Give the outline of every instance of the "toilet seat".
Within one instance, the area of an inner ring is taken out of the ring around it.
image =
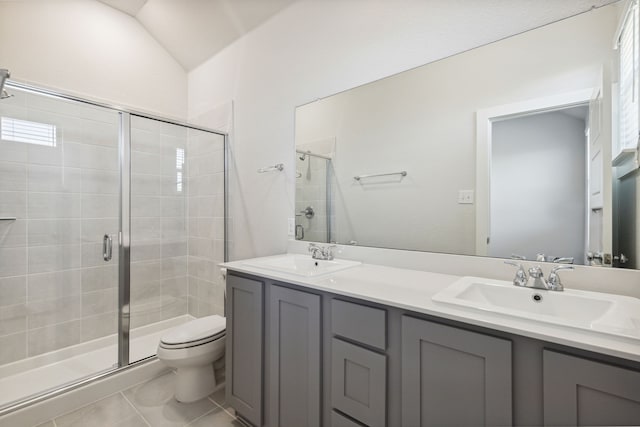
[[[166,332],[161,338],[159,346],[166,349],[180,349],[193,347],[206,344],[226,336],[226,318],[217,315],[213,315],[193,320],[178,326]]]
[[[177,344],[166,343],[161,339],[159,346],[166,349],[180,349],[194,347],[210,343],[226,336],[226,331],[223,331],[213,336],[208,337],[198,340],[191,341],[186,343],[175,343]]]

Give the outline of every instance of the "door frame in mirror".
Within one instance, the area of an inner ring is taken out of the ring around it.
[[[476,114],[476,218],[475,256],[488,256],[489,239],[491,234],[490,225],[490,201],[491,191],[490,186],[492,139],[492,126],[494,122],[517,116],[547,112],[569,107],[588,104],[596,91],[601,88],[586,88],[586,89],[557,94],[478,110]]]

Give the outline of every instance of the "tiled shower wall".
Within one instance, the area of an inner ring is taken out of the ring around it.
[[[116,331],[117,287],[117,252],[109,265],[102,260],[102,237],[106,232],[115,236],[118,229],[118,113],[12,90],[15,97],[0,102],[0,116],[57,125],[55,146],[0,140],[0,217],[17,217],[17,221],[0,221],[0,364],[6,363],[96,338]]]
[[[55,147],[0,139],[0,217],[17,217],[17,221],[0,221],[0,365],[115,333],[117,329],[118,256],[117,243],[119,201],[118,144],[118,114],[111,111],[14,90],[15,97],[0,102],[0,116],[57,125]],[[223,260],[224,234],[223,137],[190,130],[156,121],[132,117],[132,164],[131,205],[132,225],[131,276],[132,328],[188,313],[197,316],[222,312],[222,287],[216,263]],[[113,237],[113,260],[107,264],[102,258],[102,236],[106,233]]]
[[[150,119],[133,116],[131,124],[131,169],[132,173],[131,200],[131,327],[134,328],[181,315],[187,314],[187,215],[187,187],[183,181],[185,152],[187,144],[187,129]]]
[[[321,242],[327,242],[328,237],[327,228],[327,169],[329,167],[329,161],[323,158],[309,155],[305,156],[304,160],[300,159],[300,154],[296,152],[296,197],[295,203],[296,213],[295,222],[297,227],[302,226],[304,233],[304,239],[299,239],[299,234],[296,234],[296,239],[308,241]],[[300,213],[308,207],[313,208],[314,214],[313,218],[308,218],[302,213]]]
[[[187,154],[189,235],[188,248],[188,280],[189,294],[188,311],[192,316],[199,317],[215,314],[224,315],[224,285],[218,264],[224,262],[224,137],[190,129]]]

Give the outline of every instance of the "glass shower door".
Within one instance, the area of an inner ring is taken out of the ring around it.
[[[131,326],[130,363],[156,354],[159,339],[166,330],[198,317],[214,314],[223,314],[224,286],[218,266],[224,259],[224,136],[214,133],[143,117],[131,114],[131,264],[130,287]]]
[[[16,401],[112,368],[117,360],[118,292],[119,175],[119,115],[116,111],[11,87],[12,98],[0,100],[0,407]]]

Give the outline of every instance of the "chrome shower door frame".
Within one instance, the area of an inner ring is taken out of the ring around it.
[[[119,178],[119,217],[118,250],[119,254],[118,267],[118,359],[116,367],[59,387],[27,398],[0,410],[0,417],[38,403],[129,369],[156,358],[155,355],[131,362],[130,355],[131,303],[130,298],[131,272],[130,268],[131,252],[131,116],[141,117],[191,129],[212,133],[224,137],[224,261],[228,261],[229,255],[228,235],[229,227],[229,168],[230,162],[229,135],[225,132],[194,125],[104,103],[98,102],[43,88],[13,81],[7,81],[6,86],[46,96],[73,101],[110,110],[119,113],[119,137],[118,146]]]
[[[130,351],[130,328],[131,324],[130,289],[130,247],[131,213],[130,209],[131,203],[131,114],[127,112],[120,112],[119,152],[120,184],[120,213],[119,248],[119,271],[118,304],[119,311],[118,322],[118,368],[129,365]]]

